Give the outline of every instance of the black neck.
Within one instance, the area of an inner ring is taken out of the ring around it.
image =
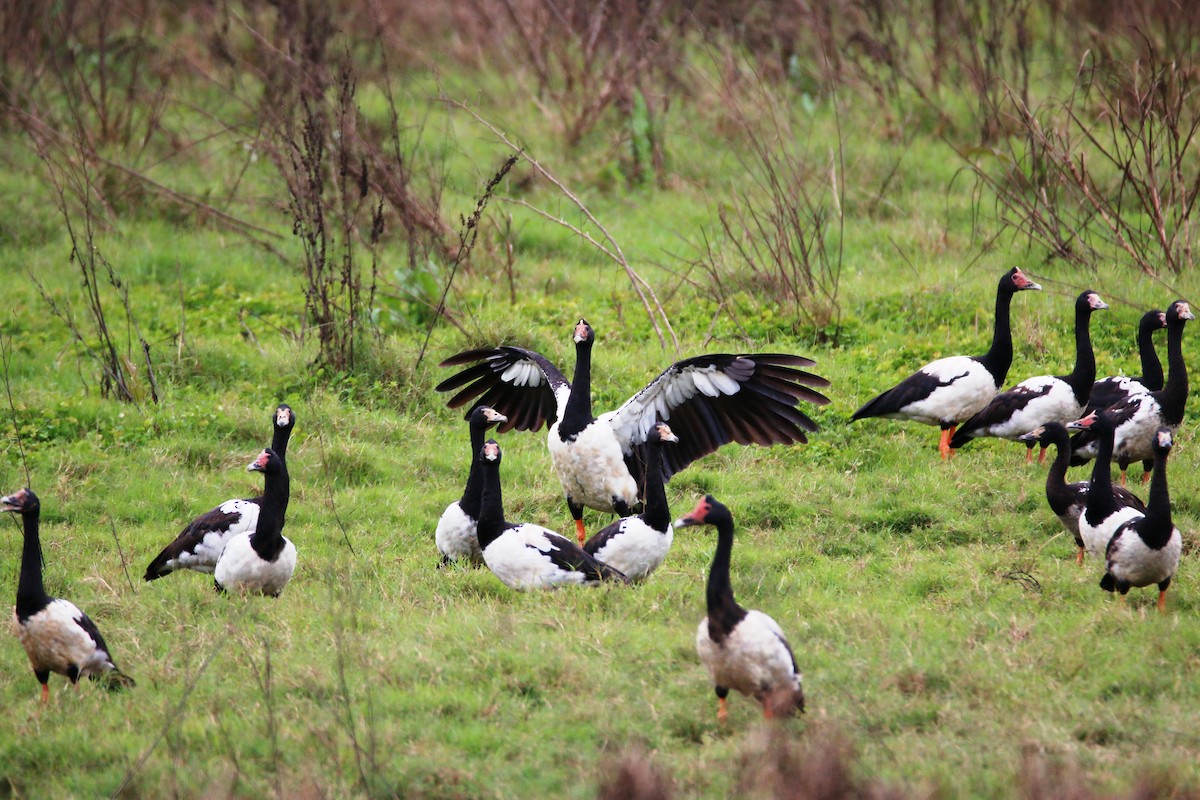
[[[459,502],[460,507],[466,515],[472,519],[478,519],[482,500],[482,480],[480,463],[482,459],[480,453],[485,441],[486,425],[473,422],[470,425],[470,438],[472,457],[467,480],[463,495]]]
[[[1013,293],[1001,286],[996,295],[994,329],[991,347],[979,360],[992,375],[996,386],[1000,388],[1004,383],[1013,358],[1013,351],[1010,322],[1010,309]]]
[[[719,643],[747,613],[735,601],[730,580],[730,569],[734,530],[733,521],[727,514],[717,520],[718,543],[710,569],[706,590],[706,599],[710,637]]]
[[[590,387],[590,362],[592,342],[577,343],[576,349],[577,353],[576,362],[570,393],[559,427],[559,436],[565,439],[577,435],[593,421]]]
[[[1139,533],[1147,545],[1155,549],[1160,549],[1168,543],[1173,530],[1171,509],[1166,472],[1167,452],[1156,449],[1152,476],[1144,522],[1139,525]]]
[[[1096,376],[1096,365],[1093,348],[1090,337],[1090,327],[1091,309],[1077,306],[1075,313],[1075,338],[1076,360],[1072,373],[1064,378],[1065,382],[1070,385],[1077,401],[1081,407],[1085,405]]]
[[[286,462],[286,452],[293,426],[283,427],[276,425],[274,429],[271,448],[278,456],[280,460]]]
[[[23,621],[47,606],[51,599],[45,592],[42,575],[42,563],[39,532],[39,520],[40,508],[22,514],[24,533],[22,556],[16,602],[16,611],[18,618]]]
[[[640,517],[654,531],[668,531],[671,521],[663,479],[662,464],[664,443],[654,442],[650,444],[645,473],[644,510]]]
[[[1095,523],[1107,517],[1116,510],[1117,504],[1112,490],[1111,471],[1111,464],[1114,446],[1114,431],[1110,429],[1102,432],[1099,437],[1097,455],[1087,497],[1086,514],[1089,521]]]
[[[284,526],[284,514],[290,492],[290,481],[286,465],[281,463],[281,469],[275,473],[264,473],[264,488],[255,532],[250,537],[251,546],[262,559],[273,562],[285,546],[282,530]]]
[[[1164,375],[1161,361],[1154,346],[1152,335],[1156,328],[1147,326],[1139,329],[1138,344],[1142,373],[1140,381],[1148,390],[1155,391],[1163,388],[1164,382]]]
[[[1182,341],[1184,320],[1168,322],[1167,336],[1168,372],[1165,385],[1161,391],[1156,393],[1163,408],[1164,421],[1169,425],[1174,426],[1180,424],[1183,416],[1189,387],[1187,371],[1182,351]]]
[[[1071,448],[1069,434],[1064,427],[1060,432],[1055,432],[1050,443],[1056,447],[1056,455],[1047,473],[1046,486],[1046,494],[1053,511],[1057,514],[1064,512],[1071,501],[1073,495],[1068,488],[1066,478],[1071,456]]]
[[[507,526],[504,516],[502,491],[499,474],[499,466],[497,462],[480,458],[480,470],[482,478],[481,501],[477,526],[477,536],[481,549],[486,548],[502,533]]]

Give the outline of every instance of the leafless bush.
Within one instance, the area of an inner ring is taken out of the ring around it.
[[[605,770],[605,777],[602,781],[598,793],[598,800],[669,800],[673,796],[671,780],[645,754],[638,750],[633,750],[623,754],[615,763]]]
[[[491,49],[517,78],[532,78],[530,93],[534,102],[559,129],[567,145],[574,148],[613,109],[619,117],[628,146],[627,175],[630,183],[639,183],[652,173],[661,180],[665,177],[664,121],[670,99],[682,89],[677,76],[683,57],[678,8],[674,0],[494,0],[473,0],[480,14],[498,14],[505,24],[504,35],[490,37],[496,46]]]
[[[755,79],[727,94],[728,111],[743,131],[748,151],[740,157],[744,172],[752,181],[750,187],[715,209],[717,234],[700,243],[698,263],[708,275],[726,311],[734,307],[732,295],[744,290],[781,308],[795,330],[808,329],[819,339],[839,339],[841,312],[838,293],[842,265],[843,193],[841,181],[844,174],[840,143],[835,151],[815,155],[806,149],[793,116],[795,104],[777,96],[763,81]]]
[[[1158,275],[1163,268],[1177,275],[1195,265],[1197,230],[1193,216],[1200,187],[1200,160],[1194,144],[1200,128],[1200,76],[1184,62],[1159,60],[1151,47],[1146,57],[1129,64],[1094,64],[1089,58],[1077,75],[1078,90],[1067,98],[1032,109],[1017,95],[1009,94],[1006,104],[1022,136],[1007,141],[1002,149],[963,151],[972,174],[994,194],[1002,224],[1057,257],[1087,268],[1111,260],[1128,263],[1147,275]]]

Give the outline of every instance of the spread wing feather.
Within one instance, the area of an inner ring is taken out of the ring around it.
[[[538,430],[544,425],[551,425],[559,416],[558,397],[567,395],[559,389],[569,389],[570,385],[560,370],[540,353],[514,346],[503,346],[493,349],[476,349],[464,351],[441,362],[440,366],[472,365],[439,383],[435,390],[442,392],[458,391],[446,404],[453,409],[468,405],[467,414],[480,404],[489,405],[509,419],[497,428],[498,432],[513,430]]]

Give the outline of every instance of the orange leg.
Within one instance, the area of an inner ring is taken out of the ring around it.
[[[718,708],[717,717],[718,723],[725,723],[727,719],[727,702],[726,698],[718,698]]]
[[[1150,471],[1145,471],[1141,477],[1141,481],[1143,485],[1149,482],[1152,474]]]
[[[1159,596],[1157,604],[1157,608],[1160,613],[1166,613],[1166,591],[1161,589]]]
[[[1080,546],[1078,549],[1076,559],[1077,566],[1082,566],[1084,562],[1085,552],[1086,552],[1084,547]]]
[[[1032,458],[1033,448],[1027,448],[1026,452],[1025,461],[1027,465],[1032,463]]]
[[[44,703],[48,702],[49,698],[49,691],[48,684],[41,684],[41,702]]]
[[[1038,465],[1044,465],[1047,455],[1047,448],[1043,445],[1040,450],[1038,458]]]
[[[578,543],[582,546],[586,540],[586,533],[583,521],[580,519],[575,521]]]
[[[775,718],[771,708],[770,698],[764,703],[763,707],[763,711],[764,719],[769,720]]]
[[[953,456],[955,451],[950,448],[950,441],[955,432],[957,425],[955,424],[948,429],[942,430],[939,445],[939,450],[942,460],[947,460]]]
[[[1126,476],[1126,472],[1123,468],[1120,472],[1119,485],[1125,488],[1127,480]]]

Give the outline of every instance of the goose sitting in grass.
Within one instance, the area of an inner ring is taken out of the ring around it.
[[[231,499],[192,520],[178,535],[175,540],[160,552],[145,570],[144,581],[154,581],[182,568],[212,574],[219,557],[228,542],[238,535],[252,532],[256,529],[259,515],[264,498],[260,496],[246,499]],[[273,418],[273,434],[271,448],[285,465],[287,447],[296,419],[293,411],[287,404],[279,404]],[[282,511],[286,512],[286,500]]]
[[[1154,463],[1148,504],[1144,515],[1125,522],[1116,529],[1107,546],[1106,555],[1106,572],[1100,583],[1101,588],[1110,592],[1119,592],[1123,599],[1130,588],[1157,585],[1159,592],[1157,607],[1160,612],[1166,611],[1166,593],[1179,565],[1182,546],[1180,531],[1173,525],[1166,473],[1167,458],[1173,444],[1171,430],[1165,427],[1156,431],[1153,442]]]
[[[487,429],[499,423],[506,422],[507,418],[488,406],[476,406],[468,416],[471,451],[471,462],[465,487],[462,497],[448,506],[439,519],[435,532],[435,543],[442,558],[442,565],[452,562],[463,562],[474,566],[483,565],[482,555],[479,545],[476,530],[482,498],[482,480],[480,464],[481,451]]]
[[[726,699],[730,688],[763,704],[764,717],[787,716],[797,710],[804,711],[804,697],[799,673],[792,650],[778,624],[770,616],[758,611],[744,609],[735,601],[730,581],[730,568],[734,529],[733,519],[729,510],[709,494],[688,514],[676,521],[675,526],[714,525],[717,530],[718,538],[706,588],[707,615],[700,623],[696,637],[698,656],[710,674],[718,701],[718,722],[724,722],[727,716]]]
[[[552,463],[562,486],[580,545],[587,539],[582,517],[584,507],[626,516],[634,513],[644,481],[646,436],[658,421],[667,421],[682,441],[665,459],[663,471],[667,479],[701,457],[730,442],[765,446],[807,442],[806,432],[817,431],[817,425],[797,408],[802,401],[825,406],[830,401],[811,387],[829,386],[828,380],[800,369],[816,363],[807,358],[784,354],[708,354],[676,362],[617,409],[594,417],[591,392],[591,354],[596,334],[586,320],[580,319],[572,331],[577,354],[573,381],[568,382],[560,370],[540,353],[513,346],[465,351],[443,361],[442,366],[472,365],[437,385],[438,392],[458,391],[447,403],[452,409],[476,402],[491,406],[508,418],[497,430],[537,430],[549,424],[548,447]]]
[[[41,701],[46,702],[49,697],[48,679],[51,671],[65,676],[75,685],[81,676],[103,681],[111,691],[133,686],[136,682],[117,667],[108,647],[94,622],[70,601],[49,596],[44,589],[39,531],[40,501],[31,489],[25,488],[0,499],[1,510],[22,514],[24,539],[13,623],[14,631],[25,650],[36,678],[41,685]]]
[[[665,489],[662,466],[664,446],[679,441],[666,423],[658,423],[648,434],[649,455],[646,467],[646,485],[644,493],[644,511],[638,515],[623,518],[611,524],[590,538],[584,545],[584,550],[604,563],[619,569],[633,582],[642,581],[662,564],[672,544],[673,530]]]
[[[618,570],[599,561],[585,551],[575,542],[552,531],[531,523],[513,523],[505,521],[500,476],[501,449],[494,440],[487,440],[481,451],[483,486],[482,503],[477,531],[484,562],[502,583],[516,590],[551,588],[561,585],[593,584],[606,580],[628,583],[628,579]]]
[[[267,448],[246,469],[264,473],[264,491],[256,530],[233,537],[221,553],[214,570],[214,580],[217,590],[257,593],[277,598],[292,577],[296,565],[297,551],[293,543],[282,535],[284,513],[290,492],[290,482],[286,466],[274,451]]]
[[[1071,455],[1070,433],[1061,422],[1049,422],[1018,438],[1030,445],[1040,444],[1043,449],[1053,445],[1056,449],[1056,456],[1048,471],[1046,481],[1046,494],[1049,505],[1061,523],[1072,535],[1077,545],[1077,563],[1082,565],[1086,549],[1080,530],[1080,517],[1086,506],[1090,482],[1066,483],[1066,475]],[[1141,500],[1125,488],[1113,486],[1109,482],[1117,508],[1131,508],[1144,513],[1145,506]]]

